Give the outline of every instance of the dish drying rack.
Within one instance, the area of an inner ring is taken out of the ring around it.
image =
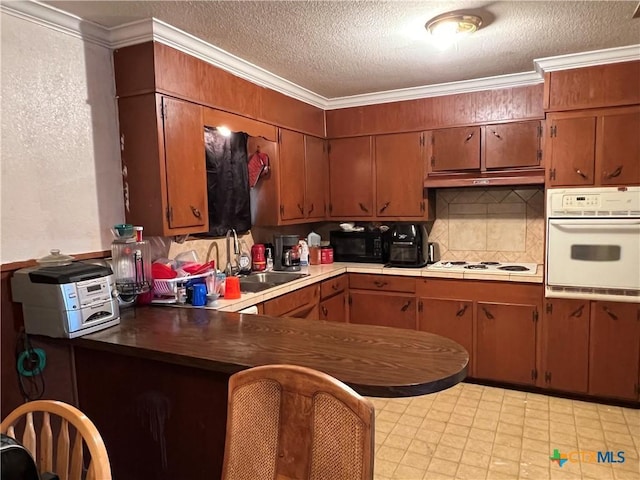
[[[181,277],[177,277],[169,279],[153,279],[153,285],[154,297],[151,303],[177,303],[177,298],[178,286],[191,280],[217,275],[215,271],[210,271],[201,274],[191,275]]]

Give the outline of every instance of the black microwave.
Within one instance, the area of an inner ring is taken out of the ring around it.
[[[347,232],[348,231],[330,231],[330,243],[334,251],[334,260],[340,262],[384,263],[387,263],[389,257],[387,236],[379,231]]]

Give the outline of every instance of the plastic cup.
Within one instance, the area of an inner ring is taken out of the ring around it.
[[[192,295],[192,302],[191,302],[193,306],[203,306],[207,304],[207,289],[206,284],[201,283],[193,285],[192,290],[193,288]]]
[[[240,281],[238,277],[231,276],[226,278],[225,283],[225,288],[224,299],[238,299],[241,297],[240,286]]]

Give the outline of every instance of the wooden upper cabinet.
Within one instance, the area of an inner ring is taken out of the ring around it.
[[[208,216],[206,174],[202,110],[199,105],[151,93],[118,99],[122,150],[125,214],[127,222],[143,226],[146,235],[169,236],[204,232],[208,230]]]
[[[550,138],[547,144],[550,172],[548,178],[549,186],[565,185],[569,186],[594,185],[594,169],[596,122],[595,116],[591,116],[567,118],[556,118],[550,114],[549,119]]]
[[[640,185],[640,106],[561,113],[549,113],[548,118],[548,138],[545,147],[546,152],[549,186],[609,186]]]
[[[305,199],[304,203],[305,215],[306,219],[316,219],[320,220],[324,219],[326,214],[328,165],[326,142],[324,139],[305,135],[304,142],[305,153],[304,158],[305,180]]]
[[[423,199],[423,187],[425,168],[423,144],[423,133],[405,133],[403,134],[381,135],[375,137],[376,200],[376,215],[382,217],[419,217],[425,215],[425,205]]]
[[[593,302],[590,327],[589,372],[589,393],[595,395],[634,400],[638,398],[638,385],[640,354],[640,304],[634,303],[597,302]]]
[[[520,167],[536,167],[540,165],[542,157],[542,152],[540,146],[540,140],[542,133],[540,121],[531,121],[527,122],[519,122],[483,126],[484,136],[483,142],[485,165],[486,169],[494,169]]]
[[[616,113],[612,113],[604,115],[598,119],[597,136],[599,141],[596,145],[596,179],[602,186],[617,185],[640,185],[640,107],[632,107]]]
[[[548,96],[545,100],[547,111],[560,111],[640,104],[640,61],[630,61],[611,64],[550,72],[545,77],[546,91]]]
[[[204,144],[204,131],[202,117],[202,108],[198,105],[163,96],[162,101],[163,123],[169,215],[169,225],[171,229],[194,227],[202,227],[208,224],[208,218],[206,168]]]
[[[427,144],[430,148],[429,162],[431,171],[436,172],[456,170],[480,169],[480,127],[464,127],[435,130],[427,133]]]
[[[364,217],[368,218],[374,216],[372,141],[371,137],[354,137],[329,141],[329,170],[330,194],[329,213],[330,217],[347,219]]]
[[[280,215],[282,220],[291,220],[304,218],[305,214],[304,208],[305,184],[305,146],[304,135],[300,133],[282,129],[280,131],[280,155],[279,159],[280,165]]]
[[[562,299],[547,299],[542,324],[542,368],[543,374],[538,377],[538,385],[564,391],[579,393],[587,393],[588,385],[590,300]]]

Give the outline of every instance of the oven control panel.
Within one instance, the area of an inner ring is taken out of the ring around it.
[[[596,208],[600,206],[600,195],[586,194],[572,194],[570,195],[563,195],[562,200],[562,204],[564,208],[581,208],[585,207]]]
[[[640,216],[640,187],[635,186],[627,187],[569,188],[547,189],[546,217],[589,217],[593,218],[606,217],[632,217],[636,218]]]

